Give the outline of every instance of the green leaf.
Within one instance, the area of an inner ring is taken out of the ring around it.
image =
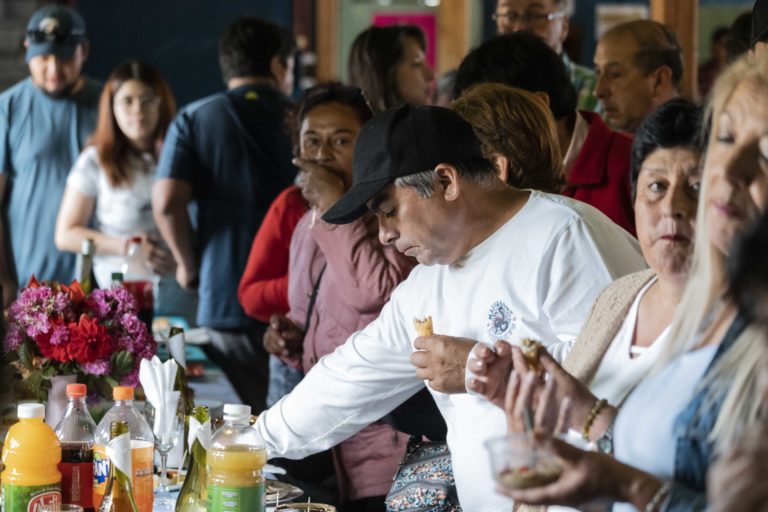
[[[34,348],[31,346],[31,342],[28,340],[24,340],[19,349],[19,359],[24,367],[31,370],[33,367]]]
[[[59,374],[59,372],[55,365],[50,362],[48,362],[43,365],[42,371],[41,369],[41,374],[44,379],[50,379],[55,376]]]
[[[120,351],[113,355],[112,360],[112,375],[119,377],[123,376],[130,372],[133,368],[133,355],[127,351]]]

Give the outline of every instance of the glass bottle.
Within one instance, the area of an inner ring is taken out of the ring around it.
[[[89,294],[93,289],[92,273],[93,267],[93,260],[96,247],[93,239],[87,238],[82,241],[81,250],[76,259],[76,278],[85,294]]]
[[[175,512],[205,512],[207,508],[207,453],[206,449],[199,440],[195,439],[192,445],[189,467],[177,500]],[[206,424],[210,420],[208,408],[204,406],[195,406],[190,419],[196,420],[202,427],[210,429],[210,423]]]
[[[64,503],[76,504],[82,506],[85,512],[93,512],[92,488],[93,474],[93,449],[96,426],[86,406],[86,393],[87,389],[85,384],[68,384],[66,390],[68,404],[64,415],[56,427],[55,432],[61,443],[62,457],[59,469],[62,474],[62,498]]]
[[[99,508],[99,512],[138,512],[138,508],[134,499],[131,482],[131,461],[130,438],[128,423],[124,421],[114,421],[111,423],[109,448],[110,456],[110,471],[104,498]]]

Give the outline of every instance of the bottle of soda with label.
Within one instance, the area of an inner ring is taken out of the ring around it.
[[[93,502],[95,509],[99,507],[105,494],[107,481],[109,476],[110,463],[106,451],[106,446],[110,440],[111,430],[111,422],[116,421],[124,421],[129,425],[131,442],[132,482],[134,497],[138,506],[139,512],[152,512],[154,500],[154,437],[153,432],[142,415],[135,408],[133,404],[134,392],[133,388],[125,386],[115,386],[113,390],[114,406],[109,410],[98,424],[95,435],[94,454]]]
[[[93,449],[96,426],[86,406],[86,393],[87,389],[85,384],[68,384],[66,390],[68,401],[66,412],[56,427],[55,432],[61,444],[62,458],[59,469],[62,474],[62,498],[65,503],[81,505],[85,512],[94,512],[92,496],[93,466]]]
[[[266,451],[255,429],[250,426],[250,406],[244,405],[226,404],[224,408],[224,424],[213,436],[211,446],[207,454],[208,476],[208,512],[265,512],[265,484],[262,474],[262,469],[267,459]]]
[[[107,450],[110,462],[110,470],[104,498],[99,507],[99,512],[139,512],[133,493],[130,475],[132,474],[131,462],[131,442],[128,424],[124,421],[113,421],[110,427],[111,437]]]
[[[3,449],[2,458],[5,468],[2,474],[2,511],[7,512],[24,512],[40,510],[44,505],[61,504],[61,472],[56,468],[61,459],[61,449],[59,440],[51,427],[44,423],[45,410],[43,405],[38,403],[21,403],[17,410],[18,421],[9,430]]]

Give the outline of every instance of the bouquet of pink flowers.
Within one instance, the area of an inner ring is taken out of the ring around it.
[[[156,345],[145,324],[139,320],[135,301],[130,292],[121,287],[94,290],[87,297],[76,280],[69,285],[52,282],[38,282],[33,276],[27,287],[10,307],[8,313],[8,329],[4,342],[6,358],[17,370],[21,378],[21,393],[32,398],[43,400],[50,388],[50,378],[59,375],[77,375],[79,381],[87,383],[90,389],[97,389],[106,398],[111,398],[111,388],[117,384],[133,386],[138,384],[139,362],[145,358],[150,358],[156,353]]]

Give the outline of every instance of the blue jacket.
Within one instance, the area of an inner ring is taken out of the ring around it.
[[[718,396],[711,396],[712,388],[706,386],[698,389],[689,405],[682,411],[675,421],[674,432],[677,439],[674,480],[670,489],[670,493],[662,509],[667,512],[706,510],[706,474],[715,457],[714,448],[709,436],[718,417],[727,390],[722,390]],[[732,346],[748,325],[748,320],[740,313],[728,329],[710,364],[705,373],[704,378],[710,373],[715,364]]]

